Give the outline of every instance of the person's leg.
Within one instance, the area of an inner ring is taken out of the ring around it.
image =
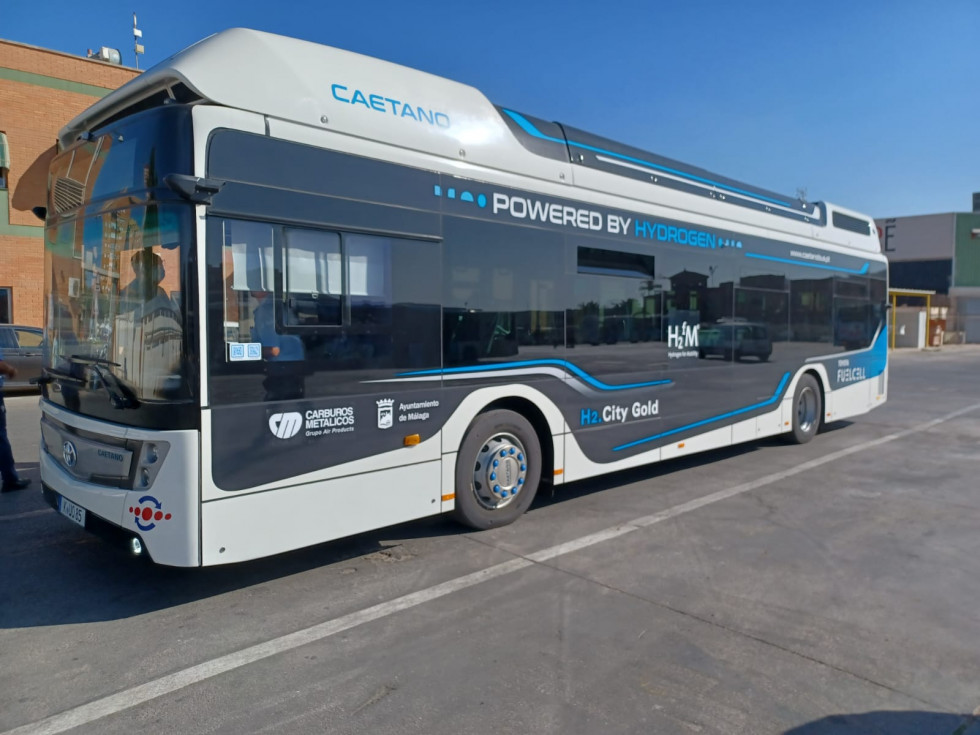
[[[0,475],[2,475],[2,481],[4,486],[9,486],[17,483],[19,479],[15,469],[14,460],[11,447],[7,435],[6,416],[5,407],[2,397],[0,397]]]

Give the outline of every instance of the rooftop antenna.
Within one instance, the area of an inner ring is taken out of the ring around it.
[[[134,11],[133,16],[134,52],[136,60],[136,69],[139,70],[139,55],[144,54],[145,49],[140,41],[142,38],[142,31],[137,26],[137,17]]]
[[[797,187],[796,192],[797,199],[804,205],[808,204],[807,203],[807,187]]]

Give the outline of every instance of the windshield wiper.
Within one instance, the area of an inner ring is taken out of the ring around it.
[[[107,367],[118,367],[119,364],[106,359],[89,357],[80,355],[71,355],[68,359],[71,363],[84,365],[93,371],[98,376],[110,399],[111,404],[117,409],[134,408],[139,406],[140,402],[131,389],[125,386]]]
[[[68,373],[52,369],[45,366],[42,370],[42,375],[38,378],[31,379],[30,383],[42,386],[55,382],[56,379],[61,382],[65,382],[77,385],[85,385],[86,381]]]

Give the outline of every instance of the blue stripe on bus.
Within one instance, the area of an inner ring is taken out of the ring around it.
[[[865,262],[861,269],[856,270],[795,259],[790,259],[747,252],[743,254],[748,257],[807,267],[836,271],[857,275],[864,275],[868,273],[869,267],[869,263]]]
[[[791,207],[787,202],[778,200],[709,179],[633,157],[574,141],[552,137],[540,132],[534,125],[520,114],[510,110],[503,109],[528,135],[548,141],[564,144],[619,159],[648,168],[723,189],[744,196],[772,203],[781,207]]]
[[[483,366],[437,369],[399,373],[396,377],[409,377],[433,375],[443,375],[469,373],[477,374],[494,372],[505,369],[541,366],[556,366],[571,372],[590,385],[600,390],[609,391],[614,391],[671,384],[672,380],[667,379],[640,383],[635,383],[613,386],[603,383],[568,361],[562,360],[531,360],[525,361],[502,363],[497,363],[491,366]]]
[[[790,373],[786,372],[783,376],[773,395],[765,401],[722,414],[654,435],[618,446],[613,448],[613,451],[619,451],[685,431],[694,428],[725,419],[773,404],[778,401],[790,377]]]

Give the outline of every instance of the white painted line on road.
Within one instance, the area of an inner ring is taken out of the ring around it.
[[[364,624],[535,565],[595,545],[685,514],[714,503],[754,490],[846,457],[929,429],[980,408],[978,403],[908,429],[852,446],[779,472],[672,507],[656,513],[560,544],[425,589],[228,654],[35,722],[21,726],[0,735],[53,735],[88,724],[202,681],[281,653],[321,640]]]
[[[207,679],[289,650],[324,639],[350,629],[455,592],[533,565],[532,561],[522,558],[518,558],[353,613],[222,656],[78,707],[40,721],[10,730],[2,735],[51,735],[79,727]]]
[[[577,551],[618,537],[639,529],[634,523],[627,522],[601,531],[566,542],[527,555],[526,558],[537,563],[542,563],[551,559]]]

